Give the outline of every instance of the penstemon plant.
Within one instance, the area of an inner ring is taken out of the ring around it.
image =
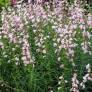
[[[86,3],[79,0],[75,0],[71,4],[66,0],[54,0],[50,2],[48,0],[43,2],[43,0],[38,0],[36,1],[38,2],[34,1],[34,4],[30,2],[29,4],[23,3],[21,4],[17,3],[13,7],[9,6],[8,5],[7,10],[4,8],[2,8],[1,16],[0,35],[0,87],[0,91],[3,92],[91,92],[92,90],[92,56],[92,12],[90,12],[90,7],[88,11],[89,12],[85,12],[87,11],[84,7]]]

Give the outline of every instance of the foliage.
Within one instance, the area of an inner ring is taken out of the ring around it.
[[[9,5],[9,0],[0,0],[0,7],[4,7],[8,5]]]

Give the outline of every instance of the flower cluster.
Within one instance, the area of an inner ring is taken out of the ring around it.
[[[79,85],[79,81],[77,79],[77,74],[75,72],[72,79],[72,85],[71,92],[79,92],[78,85]]]
[[[23,19],[22,15],[20,15],[20,13],[17,14],[16,11],[10,12],[12,11],[9,7],[9,12],[5,12],[5,10],[3,10],[2,15],[2,32],[1,32],[4,38],[10,39],[8,40],[12,43],[18,44],[22,46],[22,53],[23,51],[22,55],[23,55],[22,59],[25,65],[30,63],[34,61],[32,59],[31,56],[29,48],[30,50],[30,48],[28,40],[28,36],[27,27],[24,26],[28,23],[24,21],[26,21],[26,17],[25,19],[26,15]],[[20,10],[18,6],[18,8],[19,10],[17,12],[21,11]]]
[[[87,75],[86,73],[83,77],[83,80],[80,84],[80,86],[84,89],[85,88],[85,84],[88,80],[91,81],[92,81],[92,79],[91,68],[90,64],[88,64],[86,65]]]

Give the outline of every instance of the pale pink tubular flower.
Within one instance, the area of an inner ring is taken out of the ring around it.
[[[15,5],[17,1],[15,0],[11,0],[11,5]]]
[[[88,14],[88,18],[87,23],[89,26],[90,27],[92,27],[92,15],[90,14]]]

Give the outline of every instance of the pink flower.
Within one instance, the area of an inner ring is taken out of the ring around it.
[[[90,14],[88,14],[88,18],[87,23],[91,28],[92,26],[92,15]]]
[[[16,4],[16,0],[11,0],[11,5],[15,5]]]

